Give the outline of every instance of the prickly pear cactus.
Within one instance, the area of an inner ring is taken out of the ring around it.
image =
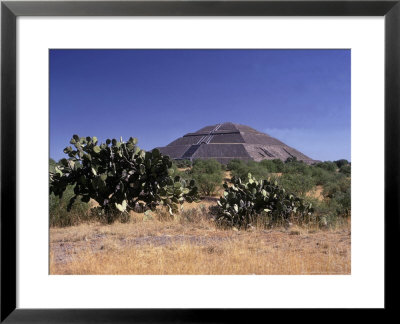
[[[238,227],[245,228],[249,226],[259,217],[267,218],[272,223],[278,221],[288,221],[291,216],[298,216],[310,215],[313,211],[312,206],[304,204],[303,200],[291,194],[286,193],[285,189],[279,187],[277,183],[266,180],[256,180],[249,172],[247,181],[243,182],[240,178],[233,178],[231,187],[226,182],[224,185],[224,196],[217,201],[217,219],[221,224]]]
[[[198,199],[197,188],[193,181],[187,183],[178,177],[173,177],[172,163],[169,157],[161,154],[157,149],[147,152],[137,147],[137,139],[132,137],[127,141],[112,139],[107,139],[105,143],[99,143],[96,137],[80,137],[74,134],[69,146],[64,149],[64,153],[68,155],[68,159],[62,159],[60,165],[56,167],[54,172],[50,172],[50,191],[60,198],[68,185],[75,185],[74,191],[75,195],[70,201],[68,208],[69,210],[77,198],[87,203],[91,198],[97,202],[104,213],[126,212],[138,206],[143,210],[155,210],[158,205],[164,205],[168,210],[172,214],[178,211],[178,206],[186,200],[190,202]]]

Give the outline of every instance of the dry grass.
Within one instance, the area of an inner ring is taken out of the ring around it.
[[[287,229],[279,228],[270,230],[258,229],[251,231],[220,230],[202,213],[209,203],[185,204],[185,210],[180,217],[173,219],[162,213],[154,215],[153,219],[144,219],[142,214],[131,213],[131,222],[126,224],[116,223],[111,225],[87,224],[65,228],[50,228],[50,274],[207,274],[211,275],[224,274],[350,274],[350,245],[351,237],[349,227],[336,230],[322,230],[314,228],[294,227]]]
[[[323,190],[324,190],[323,186],[319,185],[316,185],[314,189],[306,193],[306,196],[309,197],[315,198],[321,201],[325,199],[323,195]]]

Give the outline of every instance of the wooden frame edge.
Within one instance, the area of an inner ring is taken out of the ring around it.
[[[396,243],[392,238],[399,237],[400,223],[400,174],[399,170],[400,154],[400,1],[327,1],[250,1],[158,1],[145,3],[144,1],[118,2],[31,2],[26,1],[18,2],[6,1],[1,3],[1,196],[1,219],[0,226],[1,236],[0,245],[1,253],[0,266],[1,270],[0,321],[10,323],[47,322],[72,323],[82,323],[99,320],[106,324],[116,321],[121,323],[149,321],[149,317],[155,322],[173,322],[179,319],[186,322],[201,321],[223,322],[230,318],[235,321],[239,313],[243,315],[251,311],[252,315],[263,310],[207,310],[207,316],[200,310],[138,310],[134,309],[74,310],[70,309],[58,310],[44,310],[16,309],[16,156],[16,17],[21,16],[60,16],[64,15],[81,16],[123,15],[188,16],[194,15],[205,16],[265,16],[304,16],[385,16],[385,309],[392,309],[398,305],[387,297],[396,292],[399,281],[395,268],[389,266],[390,261],[398,252]],[[124,4],[129,10],[121,11]]]

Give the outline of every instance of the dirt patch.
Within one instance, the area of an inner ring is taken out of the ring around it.
[[[256,229],[252,231],[244,231],[222,230],[204,222],[188,224],[179,224],[175,222],[144,221],[136,223],[105,225],[96,224],[82,225],[66,228],[50,229],[50,268],[52,274],[228,274],[350,274],[350,259],[351,233],[349,229],[335,230],[311,230],[295,227],[288,229],[279,228],[268,230]]]
[[[190,167],[187,167],[183,168],[178,168],[179,171],[184,172],[188,170],[192,170],[191,169]]]
[[[315,198],[321,201],[324,200],[323,191],[323,186],[319,185],[312,190],[306,193],[306,196],[309,197]]]
[[[224,181],[229,182],[232,176],[232,175],[230,171],[225,171],[224,174]]]

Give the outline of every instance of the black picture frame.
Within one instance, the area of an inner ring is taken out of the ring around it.
[[[385,22],[385,257],[385,310],[396,308],[396,294],[399,281],[396,267],[389,266],[398,255],[400,220],[399,168],[400,146],[399,136],[400,120],[400,0],[388,1],[346,1],[318,0],[310,1],[263,0],[259,1],[125,1],[121,2],[105,1],[1,1],[1,242],[1,314],[0,321],[7,323],[84,323],[91,322],[96,323],[161,322],[165,323],[176,322],[235,322],[242,316],[255,319],[264,315],[265,310],[240,310],[216,309],[212,310],[166,309],[16,309],[16,189],[16,150],[16,17],[21,16],[385,16]]]

